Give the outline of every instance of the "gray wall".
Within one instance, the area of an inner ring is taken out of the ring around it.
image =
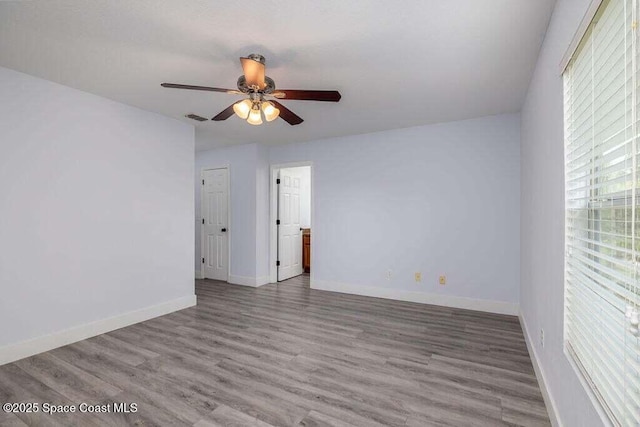
[[[272,147],[270,153],[270,164],[298,161],[313,161],[314,225],[312,261],[315,281],[328,282],[332,288],[380,288],[411,292],[436,294],[515,303],[519,300],[519,134],[519,115],[503,115],[477,119]],[[437,283],[439,274],[447,274],[447,286],[441,286]],[[422,271],[423,281],[416,284],[413,274]],[[389,268],[393,273],[390,281],[384,276]]]
[[[231,222],[229,226],[230,252],[231,263],[230,265],[231,275],[243,278],[256,278],[256,217],[257,203],[256,192],[259,148],[256,144],[247,144],[214,150],[197,153],[195,161],[195,179],[194,183],[195,199],[195,270],[200,272],[201,264],[201,170],[206,169],[228,166],[230,171],[230,202]]]
[[[314,197],[313,280],[346,290],[373,288],[391,292],[453,296],[509,303],[516,307],[519,300],[520,165],[519,160],[520,116],[512,114],[448,123],[266,148],[255,144],[201,152],[196,155],[197,170],[206,165],[231,163],[232,211],[235,235],[231,238],[232,255],[231,274],[265,276],[269,270],[268,246],[263,246],[269,235],[268,175],[268,164],[305,161],[313,161]],[[447,286],[437,284],[439,274],[447,274]],[[416,284],[413,274],[422,271],[423,281]],[[237,209],[238,198],[242,198],[246,211]],[[391,280],[386,279],[387,269],[393,270]],[[237,245],[247,246],[247,251],[239,251]]]
[[[596,426],[602,423],[583,387],[563,351],[564,305],[564,195],[563,86],[560,71],[560,62],[589,4],[590,0],[558,0],[548,30],[528,92],[522,112],[521,185],[521,209],[522,213],[521,230],[522,249],[521,256],[521,312],[532,342],[554,405],[559,412],[560,421],[566,426]],[[540,346],[540,328],[545,330],[545,347]]]
[[[50,82],[0,67],[0,295],[0,347],[51,334],[96,321],[194,295],[192,222],[194,207],[192,190],[194,137],[193,126]]]

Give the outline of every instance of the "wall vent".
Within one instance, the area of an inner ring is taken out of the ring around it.
[[[191,114],[186,114],[185,117],[190,119],[195,120],[200,122],[207,121],[208,119],[198,115],[190,113]]]

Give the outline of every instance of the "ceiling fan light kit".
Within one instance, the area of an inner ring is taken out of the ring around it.
[[[261,108],[266,120],[269,122],[274,120],[279,117],[280,111],[279,109],[274,106],[271,102],[267,101],[263,101],[261,104]]]
[[[236,115],[241,118],[243,119],[247,119],[250,111],[251,111],[252,105],[251,101],[249,99],[245,99],[236,103],[233,105],[233,109]]]
[[[263,123],[263,117],[269,123],[279,117],[291,125],[296,125],[302,123],[303,119],[277,101],[264,98],[269,97],[284,100],[303,100],[333,102],[338,102],[341,98],[339,91],[315,90],[276,90],[275,82],[265,74],[265,58],[258,54],[251,54],[240,59],[244,74],[238,78],[237,84],[238,90],[168,83],[162,83],[161,87],[226,93],[231,94],[246,94],[249,98],[236,102],[211,119],[215,121],[224,121],[234,114],[253,125],[259,125]]]
[[[274,120],[279,116],[280,110],[274,106],[271,102],[261,99],[252,94],[252,99],[244,99],[233,104],[233,110],[238,117],[245,120],[250,124],[255,125],[259,125],[263,123],[262,116],[269,122]]]
[[[257,103],[252,106],[251,110],[247,119],[247,122],[252,125],[259,125],[263,123],[261,115],[261,110],[258,105]]]

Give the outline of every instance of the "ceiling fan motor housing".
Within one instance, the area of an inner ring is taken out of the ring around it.
[[[275,84],[274,80],[267,76],[265,76],[265,83],[266,85],[264,89],[257,91],[251,87],[247,85],[245,76],[241,75],[237,81],[237,86],[240,91],[244,93],[258,92],[266,94],[272,93],[275,89]]]
[[[253,54],[250,54],[246,57],[248,58],[266,65],[266,61],[265,57],[259,54],[251,53]]]

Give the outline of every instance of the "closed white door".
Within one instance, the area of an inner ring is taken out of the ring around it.
[[[278,195],[278,259],[279,263],[278,268],[278,282],[302,274],[303,270],[302,263],[302,242],[300,224],[300,198],[301,176],[294,170],[282,169],[279,174]]]
[[[203,274],[204,278],[226,281],[228,280],[228,206],[228,169],[219,169],[205,170],[203,176],[202,219],[202,252]]]

